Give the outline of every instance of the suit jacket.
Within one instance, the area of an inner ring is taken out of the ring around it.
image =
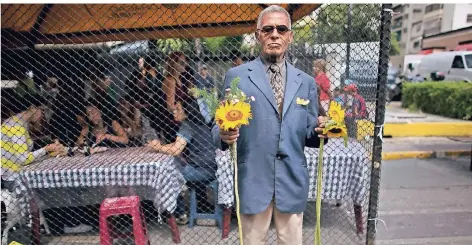
[[[283,107],[282,120],[279,119],[276,101],[263,64],[259,58],[255,60],[231,69],[226,73],[223,90],[229,87],[231,82],[236,76],[240,78],[239,88],[249,96],[254,96],[256,100],[250,104],[253,116],[248,125],[240,128],[240,135],[237,142],[238,150],[238,162],[240,206],[241,214],[254,214],[265,211],[274,196],[276,206],[281,212],[294,213],[300,213],[305,210],[308,196],[309,178],[304,150],[304,146],[315,147],[319,146],[319,139],[314,130],[317,123],[318,111],[318,96],[317,87],[312,77],[296,68],[287,62],[287,77]],[[217,147],[223,150],[227,147],[221,140],[218,126],[214,125],[212,129],[213,139]],[[309,105],[301,105],[296,103],[297,98],[310,100]]]

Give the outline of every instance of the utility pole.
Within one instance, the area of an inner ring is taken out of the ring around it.
[[[349,4],[348,11],[347,27],[346,34],[346,75],[346,79],[350,79],[350,50],[350,39],[352,20],[352,4]],[[344,85],[344,81],[341,81],[341,84]]]

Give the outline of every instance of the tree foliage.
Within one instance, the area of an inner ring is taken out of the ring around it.
[[[389,55],[391,56],[400,54],[400,46],[397,39],[397,34],[395,32],[391,32],[391,45]]]
[[[243,36],[237,36],[233,37],[220,37],[204,38],[203,41],[203,51],[211,53],[217,55],[227,53],[234,49],[238,49],[237,50],[241,49],[243,42]]]
[[[165,54],[168,54],[174,51],[181,51],[185,53],[194,52],[194,42],[192,39],[176,38],[169,38],[167,39],[160,39],[156,41],[156,48],[158,52],[161,52]]]
[[[379,5],[373,4],[352,4],[351,13],[351,24],[348,28],[349,8],[349,4],[328,4],[322,6],[317,18],[315,30],[317,33],[314,35],[318,43],[343,43],[348,41],[353,42],[363,42],[378,41],[379,39],[380,11]]]

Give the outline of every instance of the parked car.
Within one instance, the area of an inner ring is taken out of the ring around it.
[[[453,51],[451,52],[443,52],[430,54],[423,57],[419,65],[418,69],[419,75],[424,77],[430,80],[436,81],[440,81],[441,75],[444,74],[444,81],[459,81],[472,82],[472,51]]]
[[[394,100],[401,100],[402,86],[402,81],[400,78],[399,70],[391,65],[390,64],[387,74],[387,85],[386,96],[387,102]]]

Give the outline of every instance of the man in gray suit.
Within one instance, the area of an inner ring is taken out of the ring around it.
[[[230,69],[225,76],[224,89],[228,88],[231,80],[237,77],[241,78],[239,86],[248,96],[254,96],[257,100],[251,103],[253,117],[248,126],[244,126],[237,130],[224,131],[215,125],[212,130],[215,143],[220,149],[226,149],[228,145],[237,142],[238,150],[239,187],[241,218],[245,245],[264,244],[273,215],[279,244],[302,245],[302,221],[307,202],[309,184],[307,162],[304,153],[304,147],[318,147],[320,137],[325,139],[326,135],[321,135],[324,118],[318,118],[318,98],[317,85],[312,77],[289,64],[285,59],[285,52],[293,39],[290,16],[286,10],[278,6],[274,5],[267,8],[260,13],[257,25],[256,37],[261,47],[261,56],[255,60]]]

